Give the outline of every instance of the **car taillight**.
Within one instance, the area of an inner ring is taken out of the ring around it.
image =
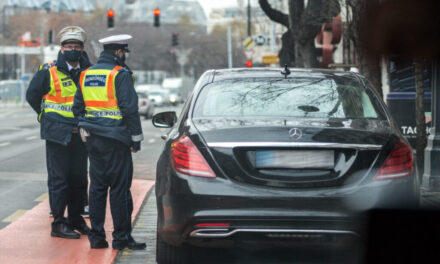
[[[195,176],[212,178],[216,177],[215,173],[212,170],[209,165],[200,152],[191,140],[185,135],[181,136],[181,137],[171,144],[171,162],[174,169],[179,172],[188,175]]]
[[[148,105],[147,104],[147,103],[144,99],[142,102],[142,106]]]
[[[374,178],[376,180],[387,180],[406,177],[410,175],[413,171],[413,158],[412,151],[411,147],[407,145],[404,141],[400,140],[393,148],[391,152],[386,159],[383,164]]]

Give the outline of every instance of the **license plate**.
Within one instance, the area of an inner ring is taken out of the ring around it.
[[[334,169],[334,150],[294,150],[296,151],[289,150],[261,150],[256,152],[256,168],[262,169],[265,168],[281,168],[304,169]]]

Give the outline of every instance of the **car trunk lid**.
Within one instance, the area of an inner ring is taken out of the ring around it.
[[[390,128],[387,121],[369,120],[307,120],[299,121],[277,120],[239,120],[217,119],[197,119],[193,121],[213,156],[219,169],[228,177],[241,182],[266,186],[295,188],[339,186],[348,184],[352,184],[361,180],[371,168],[383,145],[388,141],[390,134]]]

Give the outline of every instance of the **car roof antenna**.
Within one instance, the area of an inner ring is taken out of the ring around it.
[[[287,76],[291,74],[291,71],[289,69],[287,64],[286,63],[283,71],[281,71],[281,75],[282,73],[287,80]]]

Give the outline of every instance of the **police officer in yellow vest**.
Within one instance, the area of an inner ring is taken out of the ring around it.
[[[72,108],[74,96],[79,86],[80,71],[91,66],[87,56],[83,50],[86,37],[85,31],[81,27],[69,26],[61,30],[59,34],[61,48],[56,61],[47,63],[40,68],[31,81],[26,94],[26,98],[28,102],[38,115],[38,119],[41,124],[41,138],[46,140],[46,154],[48,177],[49,200],[51,209],[54,219],[52,223],[51,236],[76,239],[81,235],[73,230],[78,230],[82,234],[88,234],[89,228],[81,215],[84,208],[84,201],[87,189],[87,152],[83,143],[80,138],[77,127],[78,121],[73,115]],[[63,217],[66,207],[68,208],[68,218]]]
[[[86,145],[90,161],[90,175],[89,208],[91,227],[89,238],[91,248],[108,248],[104,227],[107,193],[110,192],[110,205],[114,228],[112,247],[116,249],[128,248],[133,249],[145,249],[146,244],[135,242],[131,234],[132,229],[131,218],[133,207],[130,189],[133,173],[132,153],[140,151],[140,143],[143,138],[142,128],[138,111],[138,98],[134,88],[132,73],[125,63],[126,55],[129,51],[128,46],[128,40],[133,38],[129,35],[116,35],[99,40],[104,46],[104,50],[100,55],[97,64],[82,72],[80,80],[80,88],[76,94],[73,109],[74,114],[78,117],[81,134]]]

